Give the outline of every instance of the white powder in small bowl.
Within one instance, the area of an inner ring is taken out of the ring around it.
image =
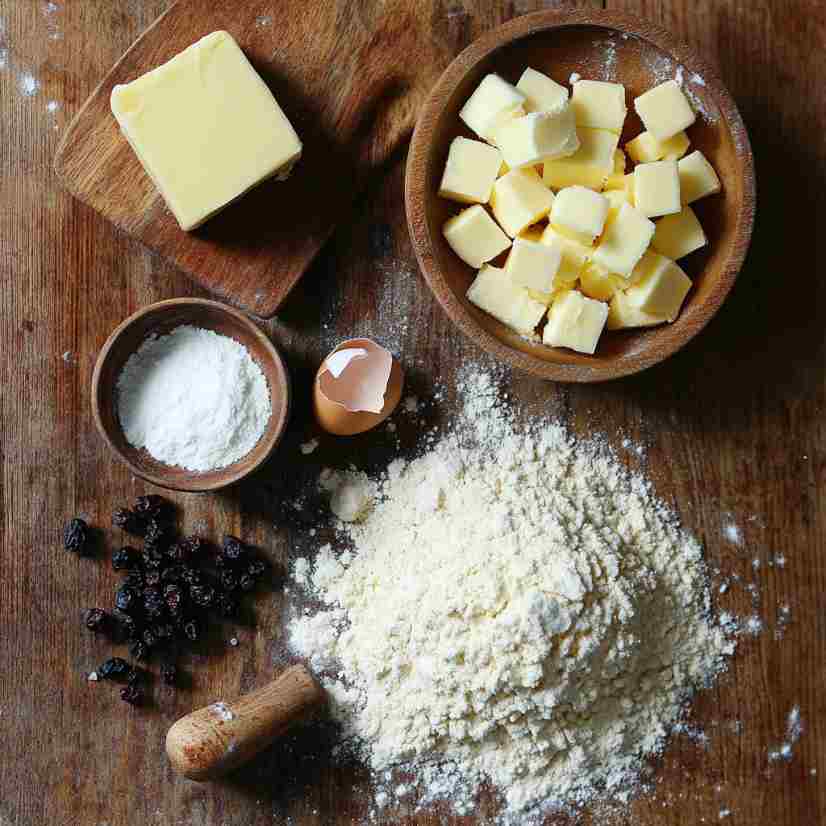
[[[248,454],[263,436],[272,413],[270,394],[265,376],[245,347],[232,338],[184,324],[163,337],[150,336],[127,361],[117,381],[117,410],[121,426],[129,443],[138,448],[145,448],[157,461],[201,472],[226,467]]]

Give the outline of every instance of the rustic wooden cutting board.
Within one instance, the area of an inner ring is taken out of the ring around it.
[[[421,21],[408,4],[394,0],[339,0],[309,4],[304,0],[281,0],[275,8],[269,0],[238,0],[228,4],[209,0],[180,0],[146,30],[101,82],[66,131],[56,153],[55,169],[67,189],[127,233],[161,254],[205,288],[258,316],[271,317],[350,207],[371,172],[381,167],[412,131],[417,108],[451,56],[422,34]],[[182,231],[121,133],[109,109],[111,87],[133,79],[164,62],[207,33],[224,28],[234,36],[275,95],[304,142],[303,159],[287,182],[266,181],[193,233]],[[416,54],[415,62],[404,58]]]

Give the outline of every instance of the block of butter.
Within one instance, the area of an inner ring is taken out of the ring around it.
[[[260,182],[274,175],[285,179],[302,153],[302,142],[272,94],[229,33],[219,30],[206,36],[164,64],[129,83],[114,86],[111,95],[111,109],[128,141],[183,229],[192,230]]]

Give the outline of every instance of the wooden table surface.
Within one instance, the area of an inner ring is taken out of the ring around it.
[[[0,1],[0,508],[0,826],[163,824],[206,826],[351,823],[365,812],[363,770],[333,766],[325,726],[308,726],[239,776],[218,785],[199,785],[172,777],[161,748],[168,724],[195,706],[261,685],[279,668],[283,591],[258,596],[255,627],[225,627],[241,641],[236,649],[222,645],[193,664],[191,690],[156,690],[155,705],[138,711],[124,706],[111,686],[85,680],[109,649],[79,626],[82,608],[111,602],[116,576],[104,560],[80,560],[63,552],[59,537],[63,521],[78,512],[107,527],[112,509],[148,489],[111,460],[93,427],[88,392],[95,355],[112,328],[129,313],[158,299],[202,294],[181,276],[57,188],[50,162],[62,129],[107,69],[167,4],[164,0]],[[758,166],[759,204],[754,244],[735,290],[714,322],[683,352],[641,376],[602,386],[555,386],[505,372],[502,386],[525,412],[544,411],[565,420],[576,433],[603,432],[633,467],[641,461],[621,445],[625,438],[646,447],[642,465],[705,544],[710,564],[742,579],[717,598],[722,609],[763,619],[763,633],[743,638],[730,671],[696,705],[692,718],[708,737],[678,736],[663,762],[655,794],[638,800],[618,822],[652,825],[713,823],[811,826],[826,821],[826,652],[824,463],[826,459],[826,279],[819,269],[826,202],[826,94],[822,81],[826,7],[820,0],[609,0],[607,6],[648,16],[682,36],[718,65],[749,126]],[[288,503],[321,466],[353,460],[377,469],[388,459],[390,436],[362,437],[342,445],[325,438],[314,455],[303,458],[297,446],[313,434],[306,405],[311,374],[328,349],[341,338],[369,334],[398,352],[409,371],[412,391],[427,399],[437,381],[449,390],[459,368],[486,360],[454,330],[418,275],[405,226],[402,152],[370,185],[269,330],[287,356],[295,380],[296,403],[289,436],[269,466],[254,480],[217,496],[175,496],[189,528],[241,534],[280,564],[309,546],[313,511],[298,512]],[[513,16],[550,4],[528,0],[409,0],[446,54],[455,53],[486,29]],[[804,729],[788,761],[770,762],[768,753],[784,741],[787,715],[798,706]],[[381,823],[436,823],[403,809],[389,812]],[[401,416],[401,442],[412,447],[418,428]],[[429,408],[435,424],[450,421],[450,402]]]

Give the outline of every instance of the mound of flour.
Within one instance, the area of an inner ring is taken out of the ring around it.
[[[481,783],[488,782],[502,796],[502,821],[522,822],[553,809],[571,809],[596,798],[629,798],[647,757],[661,752],[671,726],[679,720],[692,693],[712,680],[734,648],[712,617],[701,547],[683,531],[641,477],[629,475],[611,454],[596,445],[575,440],[560,427],[546,423],[529,433],[516,431],[495,399],[490,378],[482,374],[467,383],[463,426],[417,460],[394,462],[380,483],[379,498],[363,522],[346,526],[354,549],[338,556],[328,544],[312,561],[298,560],[301,583],[327,606],[319,614],[293,617],[290,627],[291,644],[325,679],[345,735],[355,740],[379,779],[395,768],[413,772],[420,804],[446,797],[458,813],[471,812]]]

